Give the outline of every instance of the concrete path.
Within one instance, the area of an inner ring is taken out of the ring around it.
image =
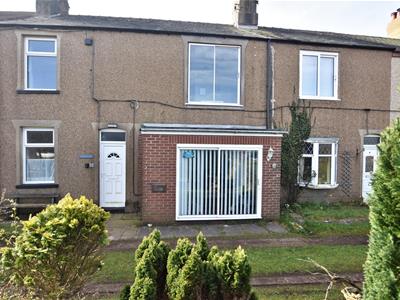
[[[182,237],[194,237],[201,231],[207,238],[216,237],[223,237],[225,238],[243,236],[242,237],[269,236],[273,234],[286,234],[287,232],[286,228],[276,222],[271,222],[267,223],[259,221],[249,222],[238,224],[229,223],[225,224],[221,223],[215,224],[191,224],[183,223],[171,225],[154,226],[150,224],[145,226],[141,225],[136,215],[130,214],[112,214],[107,226],[109,233],[109,237],[111,241],[137,240],[141,240],[152,231],[156,228],[160,230],[163,239],[174,239]]]
[[[199,232],[203,232],[209,242],[210,245],[217,245],[224,248],[242,246],[290,247],[297,247],[320,244],[325,245],[346,245],[367,244],[368,240],[367,236],[339,236],[316,238],[292,237],[283,226],[276,222],[265,222],[257,221],[238,224],[233,223],[225,224],[221,223],[215,224],[184,224],[157,226],[146,226],[140,225],[137,216],[130,214],[113,214],[107,225],[109,233],[110,244],[107,250],[131,250],[135,248],[139,245],[143,238],[156,228],[160,230],[162,239],[173,245],[175,244],[177,239],[183,237],[187,237],[193,240]]]

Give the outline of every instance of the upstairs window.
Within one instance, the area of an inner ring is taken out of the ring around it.
[[[189,44],[188,96],[188,104],[221,105],[240,105],[240,46],[227,46],[199,44]]]
[[[55,164],[54,137],[54,130],[46,128],[24,128],[23,133],[23,183],[28,184],[54,183]]]
[[[25,89],[30,90],[57,90],[57,41],[53,38],[30,38],[25,38]]]
[[[306,186],[316,188],[327,188],[336,187],[337,183],[336,176],[337,178],[337,142],[335,139],[325,138],[317,139],[313,138],[306,141],[302,157],[299,163],[299,184],[302,186]]]
[[[332,53],[308,51],[300,51],[300,98],[310,99],[333,100],[338,100],[338,86],[337,82],[338,74],[338,53]]]

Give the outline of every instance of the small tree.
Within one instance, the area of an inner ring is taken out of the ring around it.
[[[291,121],[288,129],[288,133],[283,135],[282,144],[282,177],[281,175],[282,184],[287,194],[286,202],[290,204],[296,202],[299,192],[298,178],[299,162],[304,150],[305,140],[309,137],[311,130],[311,117],[309,109],[305,105],[301,105],[297,102],[293,102],[290,107]]]
[[[385,299],[400,299],[400,142],[400,121],[398,118],[394,123],[392,127],[386,129],[381,135],[381,142],[379,146],[380,153],[378,161],[378,168],[373,179],[373,192],[369,199],[371,231],[370,230],[369,246],[367,258],[364,268],[365,276],[364,299],[368,300]]]
[[[0,273],[8,275],[5,281],[19,288],[21,292],[31,298],[48,299],[69,299],[76,296],[94,273],[101,267],[102,260],[101,247],[107,243],[107,232],[105,228],[105,222],[109,218],[109,214],[89,200],[84,197],[75,200],[68,194],[57,204],[49,206],[41,212],[23,223],[22,231],[16,239],[13,246],[1,248],[1,256]]]
[[[160,239],[160,231],[154,230],[150,235],[144,238],[135,253],[135,259],[136,263],[135,272],[135,278],[130,293],[130,299],[162,299],[165,295],[165,285],[167,269],[167,261],[170,248]]]

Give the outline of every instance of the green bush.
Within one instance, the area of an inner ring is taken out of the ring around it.
[[[245,251],[240,246],[233,251],[224,251],[220,252],[215,249],[211,252],[210,259],[212,265],[215,268],[222,294],[224,299],[248,299],[251,291],[250,280],[251,268]]]
[[[399,119],[394,122],[393,126],[385,130],[381,135],[380,154],[378,161],[378,168],[373,179],[373,192],[369,199],[371,228],[369,242],[369,248],[366,262],[364,266],[365,277],[364,294],[364,299],[370,300],[389,299],[400,299],[400,142],[400,121]]]
[[[205,238],[201,232],[197,237],[196,244],[193,245],[188,239],[180,239],[175,250],[172,250],[168,258],[168,264],[167,268],[168,272],[167,279],[168,294],[171,299],[181,300],[186,299],[209,299],[211,295],[210,290],[208,276],[205,276],[210,272],[207,260],[209,252],[209,248]]]
[[[165,286],[167,270],[167,261],[170,248],[164,242],[160,240],[160,233],[158,230],[154,230],[149,236],[144,238],[135,253],[135,259],[136,263],[135,272],[135,278],[130,293],[130,299],[162,299],[165,295]]]
[[[20,288],[20,292],[33,298],[48,299],[65,299],[74,297],[79,293],[88,280],[102,265],[101,246],[107,245],[107,232],[105,228],[105,222],[109,218],[109,214],[89,200],[84,197],[75,200],[68,194],[57,204],[49,206],[44,210],[23,223],[22,229],[13,246],[2,248],[1,253],[0,270],[2,274],[7,274],[7,278],[3,283],[9,283]]]
[[[130,287],[131,289],[130,285],[126,285],[121,291],[120,293],[119,300],[129,300],[130,296]]]

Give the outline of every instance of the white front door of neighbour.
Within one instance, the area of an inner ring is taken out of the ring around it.
[[[364,145],[363,157],[362,190],[362,195],[364,202],[367,202],[368,200],[369,195],[372,191],[372,177],[374,173],[376,170],[376,165],[378,154],[378,152],[377,145]]]
[[[126,153],[125,132],[105,130],[101,132],[100,141],[100,206],[107,208],[125,208],[126,192]]]

